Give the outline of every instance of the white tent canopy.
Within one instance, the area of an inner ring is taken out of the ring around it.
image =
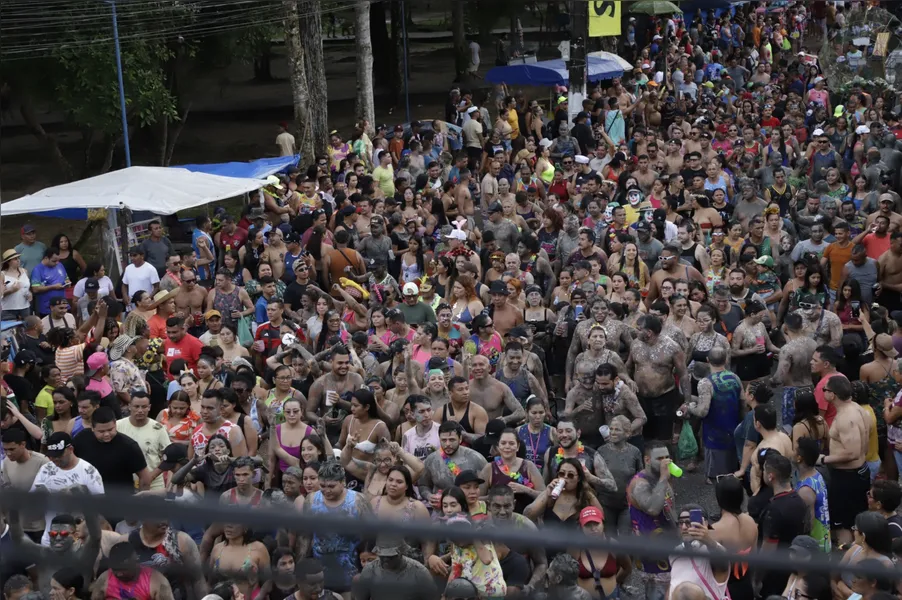
[[[127,208],[133,211],[148,211],[163,215],[171,214],[220,200],[236,197],[258,189],[264,185],[265,180],[228,177],[190,171],[179,168],[147,167],[131,167],[82,180],[44,189],[38,192],[0,205],[0,214],[7,215],[42,213],[64,209],[116,209]]]

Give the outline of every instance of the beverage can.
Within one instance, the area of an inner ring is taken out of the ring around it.
[[[610,429],[608,425],[603,425],[599,427],[599,432],[604,439],[607,440],[610,436]]]
[[[552,489],[551,493],[551,497],[554,499],[558,499],[562,491],[565,483],[563,479],[560,479]]]

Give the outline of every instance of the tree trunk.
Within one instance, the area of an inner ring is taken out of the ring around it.
[[[119,142],[124,141],[122,136],[113,137],[115,136],[108,136],[105,140],[104,156],[104,160],[97,175],[101,175],[109,172],[112,167],[112,165],[115,149]]]
[[[286,55],[289,67],[289,78],[291,86],[295,120],[297,132],[297,147],[302,156],[311,161],[314,154],[312,131],[308,108],[310,104],[304,47],[301,42],[298,6],[296,0],[282,0],[283,16],[283,27],[285,39]]]
[[[368,0],[357,0],[355,7],[356,48],[357,56],[356,64],[357,68],[357,90],[355,114],[358,120],[366,121],[369,125],[368,135],[372,135],[375,117],[373,82],[373,51],[370,26],[370,4]]]
[[[191,109],[192,104],[190,101],[183,112],[174,130],[168,136],[168,140],[163,160],[162,166],[169,167],[171,163],[175,147],[182,132]]]
[[[391,78],[392,89],[394,96],[393,100],[395,108],[400,106],[403,97],[405,81],[405,62],[402,15],[401,4],[404,0],[397,0],[391,3],[391,29],[392,45],[394,50],[393,63]]]
[[[452,1],[452,21],[453,49],[455,60],[456,81],[461,81],[466,73],[467,63],[467,48],[465,22],[465,4],[460,1]]]
[[[380,0],[370,2],[370,36],[371,44],[374,49],[374,66],[377,79],[383,82],[391,80],[393,67],[392,62],[394,56],[386,20],[385,3]]]
[[[35,135],[48,151],[67,182],[75,180],[74,172],[71,165],[62,152],[55,138],[49,135],[37,119],[33,107],[27,99],[20,97],[18,99],[21,114],[25,123],[31,132]]]
[[[309,113],[310,127],[312,132],[313,148],[316,155],[326,155],[329,138],[327,81],[325,71],[322,39],[321,0],[299,0],[299,13],[307,16],[300,23],[301,40],[304,40],[305,60],[309,97],[309,105],[317,108]],[[304,167],[313,163],[315,156],[303,155],[300,162]]]

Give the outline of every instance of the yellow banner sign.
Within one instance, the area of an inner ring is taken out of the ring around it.
[[[621,35],[621,6],[622,2],[619,0],[589,0],[588,4],[589,16],[589,37],[596,37],[617,36]]]

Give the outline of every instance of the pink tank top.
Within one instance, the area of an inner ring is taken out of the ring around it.
[[[139,575],[133,582],[124,582],[117,578],[111,570],[109,574],[105,595],[107,600],[151,600],[151,591],[150,582],[153,569],[146,567],[141,567]]]
[[[203,456],[205,450],[210,436],[208,436],[203,432],[204,425],[200,424],[191,436],[191,443],[194,448],[196,455]],[[228,420],[224,420],[222,424],[213,435],[220,434],[228,438],[230,430],[237,426]]]

